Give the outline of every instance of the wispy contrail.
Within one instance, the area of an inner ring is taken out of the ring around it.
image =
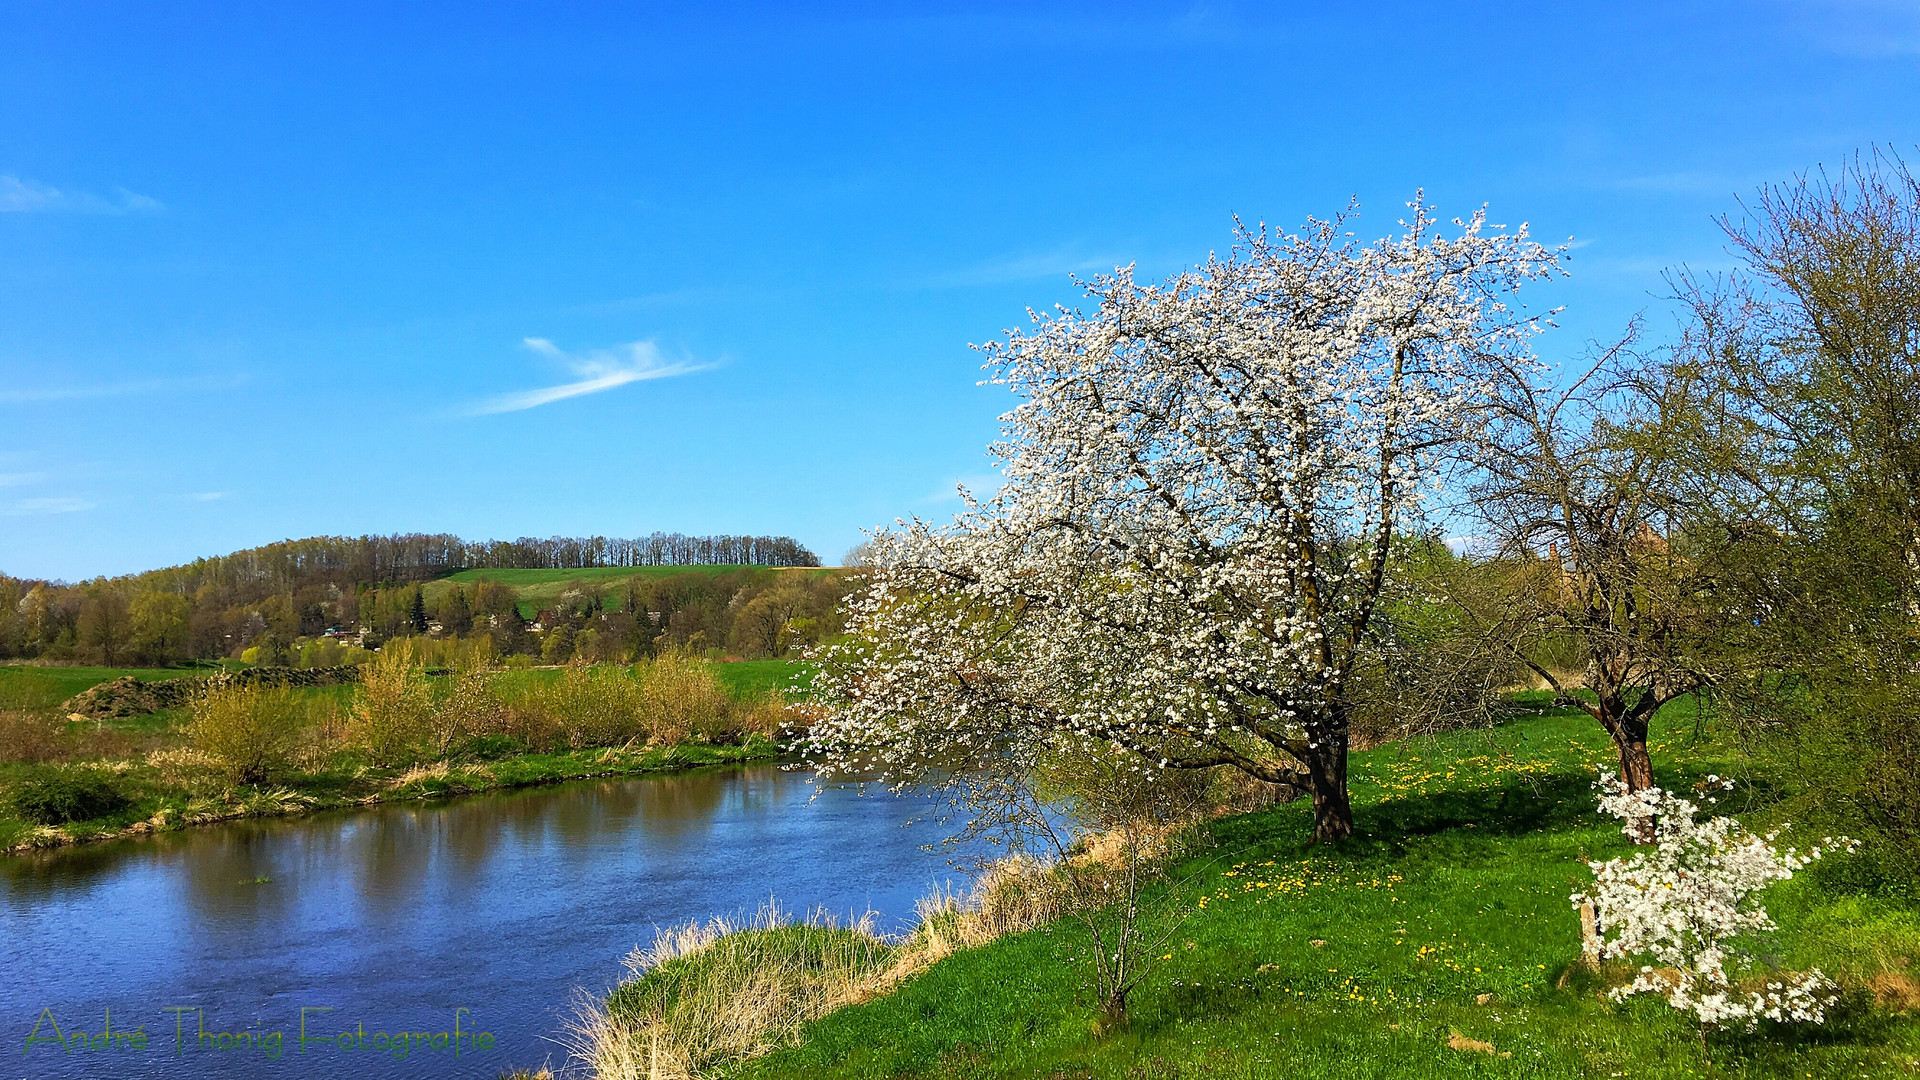
[[[580,377],[578,381],[537,389],[499,395],[476,404],[470,411],[472,415],[489,415],[523,410],[566,399],[600,392],[635,382],[671,377],[703,370],[712,365],[681,361],[665,361],[652,341],[640,341],[605,350],[594,350],[582,356],[569,356],[545,338],[525,338],[524,343],[529,349],[563,363]]]

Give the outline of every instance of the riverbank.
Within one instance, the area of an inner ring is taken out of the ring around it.
[[[360,671],[257,669],[219,685],[180,671],[164,682],[148,671],[10,668],[0,672],[0,851],[11,853],[165,831],[220,821],[458,795],[597,777],[628,776],[779,757],[787,716],[778,686],[787,665],[766,662],[738,672],[687,657],[663,656],[639,664],[435,671],[396,651]]]
[[[1089,935],[1072,917],[951,954],[894,989],[804,1023],[725,1075],[752,1078],[992,1077],[1180,1080],[1187,1077],[1405,1078],[1507,1077],[1584,1079],[1593,1076],[1783,1080],[1808,1076],[1901,1077],[1920,1072],[1920,901],[1911,884],[1884,876],[1870,854],[1833,856],[1762,894],[1780,929],[1755,941],[1759,972],[1821,969],[1839,984],[1841,999],[1822,1028],[1765,1024],[1758,1030],[1706,1033],[1654,995],[1612,1003],[1605,991],[1630,980],[1639,962],[1583,967],[1580,922],[1567,897],[1594,879],[1586,863],[1631,852],[1615,821],[1596,812],[1592,777],[1612,757],[1606,738],[1585,715],[1553,710],[1493,730],[1432,737],[1353,755],[1352,784],[1358,836],[1338,845],[1313,846],[1305,801],[1218,820],[1145,898],[1148,918],[1173,930],[1133,998],[1127,1025],[1105,1023],[1088,989]],[[1684,791],[1709,774],[1742,778],[1729,808],[1753,829],[1788,828],[1781,842],[1805,848],[1820,838],[1810,807],[1783,802],[1736,741],[1698,727],[1691,713],[1665,716],[1653,746],[1659,782]],[[669,963],[610,998],[616,1016],[680,976]]]
[[[288,775],[282,783],[197,795],[189,788],[167,782],[167,760],[147,765],[151,773],[129,762],[51,767],[52,773],[111,774],[118,789],[162,789],[133,800],[112,815],[55,825],[41,825],[0,812],[0,850],[10,856],[74,844],[142,836],[243,818],[280,816],[411,800],[439,799],[586,779],[641,776],[707,766],[775,760],[788,753],[778,741],[754,736],[734,745],[689,743],[651,749],[591,748],[542,754],[515,754],[494,759],[383,770],[361,767],[346,771]]]

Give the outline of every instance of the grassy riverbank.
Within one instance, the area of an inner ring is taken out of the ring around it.
[[[510,753],[501,757],[385,770],[362,767],[287,774],[275,783],[199,794],[165,770],[128,762],[108,763],[116,789],[128,799],[124,808],[108,814],[56,826],[42,826],[10,814],[0,816],[0,849],[12,854],[68,844],[142,835],[245,817],[275,816],[412,799],[430,799],[595,777],[633,776],[710,765],[764,760],[780,756],[782,748],[770,739],[751,737],[735,745],[687,744],[633,751],[616,748],[592,748],[546,753]],[[47,771],[0,766],[0,787],[23,777],[45,776]]]
[[[128,674],[144,680],[199,674],[193,671],[0,667],[0,851],[14,852],[166,830],[223,820],[461,794],[592,777],[621,776],[776,757],[783,751],[774,738],[783,719],[773,686],[786,681],[786,664],[772,661],[728,679],[718,672],[729,666],[677,660],[630,668],[523,669],[464,675],[466,687],[416,674],[420,706],[431,714],[409,749],[372,751],[355,742],[354,716],[363,687],[349,685],[292,689],[285,711],[294,727],[280,763],[256,783],[233,783],[231,770],[195,740],[188,708],[84,723],[65,720],[59,703],[86,687]],[[446,727],[447,710],[473,711],[473,721]],[[437,723],[443,735],[437,750],[430,729]],[[667,680],[650,693],[648,679]]]
[[[1150,896],[1154,917],[1180,921],[1156,968],[1135,995],[1127,1028],[1103,1031],[1086,983],[1088,937],[1070,918],[953,954],[885,996],[838,1009],[797,1029],[799,1043],[733,1070],[754,1078],[996,1077],[1103,1078],[1262,1077],[1791,1078],[1920,1076],[1920,904],[1906,885],[1876,878],[1870,857],[1835,857],[1764,894],[1780,930],[1758,946],[1762,958],[1785,971],[1820,966],[1846,989],[1826,1028],[1701,1035],[1660,999],[1608,1004],[1603,989],[1629,978],[1626,964],[1591,973],[1579,967],[1580,925],[1566,897],[1592,879],[1584,862],[1627,852],[1616,822],[1597,815],[1591,787],[1595,767],[1610,760],[1606,739],[1587,717],[1548,712],[1486,733],[1460,733],[1356,754],[1353,789],[1360,836],[1336,848],[1310,847],[1307,807],[1298,803],[1212,822],[1196,856],[1183,860]],[[1815,809],[1778,802],[1738,747],[1671,714],[1654,748],[1662,784],[1686,786],[1710,771],[1744,780],[1734,812],[1751,826],[1773,828]],[[632,985],[612,1000],[616,1008],[647,996]],[[1804,848],[1819,834],[1803,828],[1787,835]]]

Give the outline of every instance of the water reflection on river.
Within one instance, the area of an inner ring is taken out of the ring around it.
[[[773,895],[785,906],[847,913],[872,909],[894,926],[905,925],[914,899],[953,874],[943,855],[921,850],[939,837],[933,826],[906,824],[925,804],[834,786],[816,798],[809,775],[762,766],[627,781],[585,782],[430,805],[404,804],[297,818],[244,822],[0,861],[0,1062],[0,1077],[495,1077],[508,1065],[561,1064],[565,1055],[555,1043],[576,989],[603,990],[620,976],[620,957],[666,923],[749,909]],[[458,1008],[461,1031],[491,1033],[492,1049],[451,1038]],[[309,1039],[334,1035],[336,1041],[299,1043],[303,1007]],[[62,1036],[85,1033],[78,1045],[53,1042],[55,1022]]]

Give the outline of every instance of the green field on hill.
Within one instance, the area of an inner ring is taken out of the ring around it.
[[[423,584],[422,589],[427,603],[432,606],[456,584],[468,589],[484,580],[510,586],[519,594],[523,616],[530,617],[543,607],[549,606],[574,583],[579,582],[607,589],[617,589],[625,581],[635,578],[654,580],[690,573],[715,575],[742,570],[768,570],[779,573],[826,573],[822,568],[775,568],[732,565],[671,566],[606,567],[571,569],[480,569],[464,570]]]
[[[1340,845],[1312,847],[1306,800],[1214,822],[1202,849],[1149,897],[1154,917],[1179,923],[1134,999],[1130,1026],[1102,1034],[1086,984],[1088,934],[1071,919],[951,956],[890,995],[834,1012],[806,1028],[803,1045],[751,1062],[740,1072],[758,1078],[1268,1078],[1758,1078],[1887,1078],[1920,1075],[1920,1012],[1920,1003],[1876,1003],[1874,986],[1911,986],[1920,973],[1920,901],[1873,875],[1871,858],[1836,856],[1763,894],[1780,931],[1757,943],[1761,957],[1784,971],[1820,967],[1847,989],[1827,1026],[1709,1034],[1652,996],[1612,1005],[1603,994],[1635,969],[1618,962],[1595,974],[1579,966],[1580,924],[1567,896],[1593,880],[1585,862],[1631,852],[1617,822],[1595,811],[1593,775],[1612,758],[1606,738],[1587,716],[1556,711],[1497,728],[1408,742],[1354,755],[1352,785],[1359,836]],[[1685,789],[1709,771],[1745,779],[1729,810],[1763,832],[1788,816],[1732,741],[1694,735],[1692,714],[1672,709],[1654,748],[1660,783]],[[1803,849],[1820,837],[1801,828],[1786,838]]]

